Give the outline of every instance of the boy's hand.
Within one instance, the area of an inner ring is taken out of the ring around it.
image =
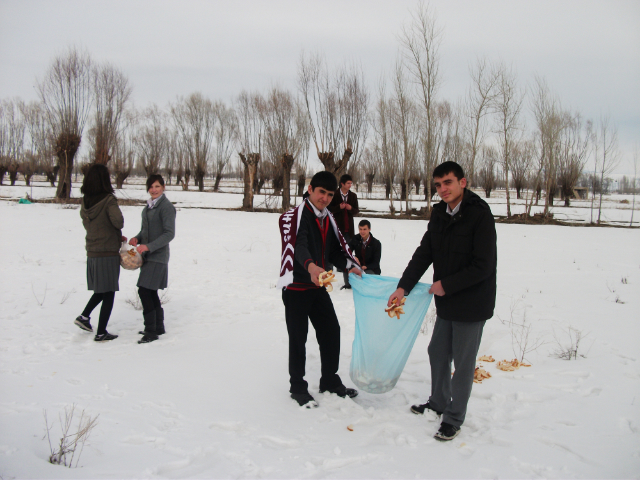
[[[399,288],[394,292],[393,292],[389,298],[388,302],[387,307],[391,307],[393,305],[393,301],[396,300],[396,305],[400,305],[402,299],[405,297],[403,288]]]

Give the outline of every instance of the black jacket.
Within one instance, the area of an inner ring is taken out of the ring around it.
[[[312,282],[307,266],[312,262],[325,269],[330,268],[329,263],[333,264],[342,269],[346,268],[347,262],[346,254],[343,250],[328,217],[323,218],[322,228],[318,225],[318,220],[311,206],[305,201],[305,207],[302,211],[302,216],[297,233],[294,249],[294,260],[293,283],[286,288],[292,290],[303,290],[311,288],[319,288]]]
[[[349,243],[349,246],[352,250],[354,254],[360,261],[362,266],[367,266],[365,272],[371,274],[371,273],[379,275],[381,274],[380,262],[381,256],[381,242],[375,238],[370,233],[370,239],[365,248],[364,259],[362,253],[362,238],[360,234],[356,234]]]
[[[357,194],[349,189],[347,196],[347,203],[353,208],[350,210],[344,209],[340,209],[340,205],[342,202],[341,190],[339,188],[335,192],[332,201],[328,207],[335,219],[338,227],[342,234],[352,238],[355,235],[354,222],[353,218],[359,214],[359,207]]]
[[[457,321],[481,321],[491,318],[495,307],[497,255],[495,221],[487,203],[474,193],[465,189],[460,209],[454,217],[446,213],[447,205],[443,200],[434,206],[427,231],[404,272],[398,286],[408,291],[412,289],[432,263],[434,268],[433,282],[441,281],[445,296],[434,296],[438,316],[446,320]]]

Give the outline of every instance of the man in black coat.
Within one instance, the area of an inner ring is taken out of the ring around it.
[[[485,321],[491,318],[495,307],[497,255],[495,222],[488,204],[474,193],[467,189],[463,169],[456,162],[445,162],[434,169],[433,176],[437,191],[442,200],[433,207],[428,229],[405,270],[396,290],[389,298],[389,307],[395,298],[399,301],[410,292],[432,263],[434,270],[433,282],[430,292],[434,294],[437,313],[436,322],[428,350],[431,368],[431,395],[425,404],[411,406],[411,412],[418,414],[427,414],[434,418],[442,417],[442,423],[434,438],[443,441],[450,440],[457,436],[464,421],[468,402],[472,387],[477,355]],[[451,376],[451,359],[455,366],[455,374]]]
[[[359,223],[359,234],[355,235],[349,243],[349,246],[359,261],[362,268],[368,274],[381,275],[380,263],[381,255],[381,242],[370,233],[371,225],[368,220],[361,220]]]
[[[310,320],[315,330],[320,351],[321,375],[319,386],[320,393],[327,392],[334,393],[342,397],[354,397],[359,393],[354,389],[345,387],[337,373],[339,366],[340,342],[340,325],[328,292],[319,284],[319,275],[327,270],[329,262],[345,270],[360,274],[359,268],[351,268],[353,264],[345,252],[330,223],[328,206],[336,188],[336,180],[332,173],[324,171],[314,175],[308,188],[309,196],[305,199],[295,242],[293,273],[293,281],[283,289],[282,297],[285,308],[285,315],[289,339],[289,368],[291,397],[301,405],[309,408],[318,406],[314,399],[308,392],[308,383],[304,380],[306,359],[306,342],[308,334],[308,325]]]
[[[350,242],[355,235],[354,226],[354,216],[359,215],[359,207],[357,194],[350,190],[353,184],[352,177],[347,174],[343,174],[340,179],[340,186],[335,192],[331,202],[328,208],[333,215],[337,225],[346,241]],[[344,281],[344,286],[340,289],[344,288],[351,289],[348,278],[348,272],[343,271]]]

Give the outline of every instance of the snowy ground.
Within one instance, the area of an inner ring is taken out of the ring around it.
[[[318,394],[319,356],[313,333],[309,337],[307,378],[321,408],[303,411],[288,396],[287,337],[280,292],[275,288],[281,250],[275,215],[189,207],[238,207],[241,195],[173,191],[166,195],[179,206],[165,307],[168,333],[155,343],[137,345],[143,317],[126,301],[135,299],[136,272],[123,271],[109,330],[120,338],[101,345],[71,323],[86,304],[84,233],[77,209],[51,204],[20,205],[12,201],[0,201],[0,249],[4,253],[0,281],[0,479],[23,478],[640,478],[640,236],[640,229],[498,225],[498,293],[496,315],[486,326],[480,351],[499,360],[514,358],[511,321],[531,324],[530,339],[547,342],[525,357],[534,366],[511,372],[498,371],[494,364],[482,363],[493,377],[474,387],[462,433],[451,443],[438,443],[432,437],[438,426],[408,412],[410,404],[426,402],[430,386],[427,347],[432,329],[427,321],[395,390],[379,396],[362,392],[353,400]],[[47,464],[48,452],[43,414],[46,409],[55,439],[59,431],[58,414],[71,404],[100,417],[75,469]],[[372,231],[383,244],[382,271],[386,275],[399,277],[424,232],[427,222],[374,219]],[[355,320],[352,293],[336,290],[331,294],[342,325],[341,375],[347,386]],[[557,337],[566,346],[570,327],[583,333],[576,361],[554,358]],[[141,207],[123,207],[126,237],[138,233]],[[630,209],[610,199],[604,214],[629,220]],[[29,188],[2,186],[0,198],[21,198]],[[127,187],[119,197],[145,198],[143,188]],[[34,196],[51,197],[51,188],[35,187]],[[364,200],[378,205],[381,212],[389,203]],[[502,207],[492,201],[494,212]]]

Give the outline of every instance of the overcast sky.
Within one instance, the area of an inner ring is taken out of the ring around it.
[[[273,83],[296,89],[296,65],[302,51],[323,53],[331,66],[354,60],[362,65],[369,85],[374,89],[381,75],[392,67],[398,51],[397,35],[418,3],[414,0],[273,1],[269,0],[199,1],[135,1],[0,0],[0,99],[17,96],[29,101],[37,98],[34,87],[37,78],[41,78],[54,57],[73,45],[87,50],[96,61],[112,63],[122,69],[132,82],[135,105],[144,106],[153,101],[163,107],[177,96],[199,91],[211,98],[229,101],[243,89],[263,91]],[[435,0],[430,2],[444,33],[440,54],[444,83],[437,96],[455,103],[469,86],[468,66],[478,57],[504,61],[514,67],[523,88],[531,85],[535,74],[544,77],[565,108],[570,108],[593,120],[608,114],[618,128],[622,162],[618,172],[633,172],[630,165],[633,148],[640,143],[640,0],[602,1]]]

